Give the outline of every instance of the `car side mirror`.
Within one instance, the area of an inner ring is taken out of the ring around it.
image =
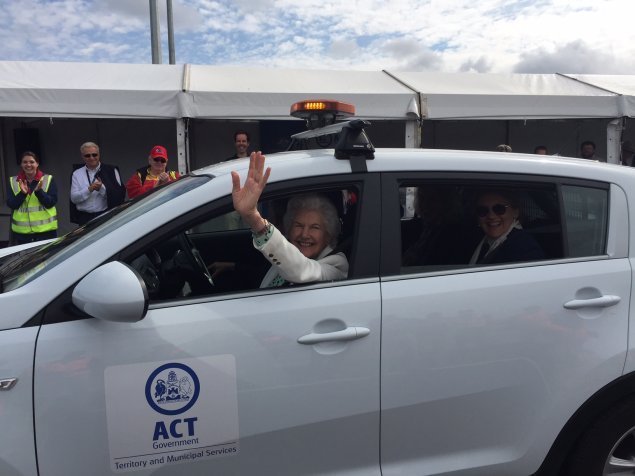
[[[90,316],[108,321],[121,322],[137,322],[145,317],[149,303],[149,295],[144,281],[135,269],[124,263],[118,261],[114,261],[105,264],[95,269],[85,276],[75,287],[72,293],[72,301],[75,306]]]

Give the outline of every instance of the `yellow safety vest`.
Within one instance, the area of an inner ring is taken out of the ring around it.
[[[55,205],[48,209],[42,206],[35,193],[29,193],[24,201],[19,208],[13,211],[11,225],[13,232],[23,234],[39,233],[52,231],[58,228],[57,214]],[[16,175],[10,178],[10,186],[15,196],[18,195],[21,191]],[[46,174],[39,181],[43,183],[41,189],[47,193],[52,179],[52,175]]]

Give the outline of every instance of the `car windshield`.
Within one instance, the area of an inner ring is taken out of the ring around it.
[[[17,253],[6,256],[0,260],[0,282],[2,286],[0,292],[7,292],[22,286],[97,240],[104,239],[105,235],[122,226],[149,211],[208,182],[213,177],[209,176],[186,176],[178,180],[125,203],[94,219],[82,226],[52,242]]]

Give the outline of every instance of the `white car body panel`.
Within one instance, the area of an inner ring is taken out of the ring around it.
[[[0,379],[18,376],[18,386],[0,393],[0,425],[12,431],[0,440],[0,474],[54,476],[61,475],[112,474],[109,444],[106,373],[119,366],[230,355],[235,359],[239,444],[238,454],[182,464],[135,470],[138,475],[184,474],[369,475],[527,475],[537,470],[561,429],[578,408],[604,386],[635,369],[635,339],[631,303],[635,242],[630,223],[635,223],[635,208],[628,194],[635,190],[635,171],[630,168],[575,159],[467,151],[378,149],[375,159],[366,162],[369,173],[412,171],[425,172],[504,174],[574,178],[611,184],[607,255],[400,276],[317,284],[299,289],[267,290],[151,304],[145,319],[135,323],[118,323],[86,318],[40,326],[32,319],[94,269],[115,258],[120,251],[195,208],[230,194],[232,169],[245,177],[248,160],[227,161],[193,173],[214,175],[211,181],[104,233],[104,226],[84,238],[86,246],[22,287],[0,294]],[[351,173],[349,161],[333,159],[333,150],[287,152],[267,158],[271,184],[293,179]],[[369,335],[346,343],[302,345],[296,339],[312,332],[336,331],[343,327],[369,328]],[[618,305],[600,309],[566,310],[563,305],[588,288],[620,298]],[[148,430],[131,417],[130,432],[144,436]],[[40,243],[0,250],[0,257]]]
[[[379,360],[380,324],[378,283],[349,285],[267,294],[263,296],[223,299],[197,304],[168,306],[150,310],[143,321],[133,324],[112,323],[96,320],[84,320],[44,326],[39,339],[35,375],[36,379],[35,412],[38,428],[37,438],[41,475],[111,475],[108,449],[107,418],[104,399],[104,372],[106,368],[130,363],[155,362],[224,354],[234,355],[236,361],[240,450],[238,454],[188,464],[187,470],[190,475],[228,474],[302,474],[310,467],[313,474],[379,475],[378,447],[379,405]],[[349,326],[362,326],[371,330],[368,336],[351,342],[311,345],[298,344],[297,339],[321,326],[332,327],[334,318]],[[136,474],[170,474],[183,471],[183,467],[168,465],[152,470],[138,470]],[[149,429],[137,427],[132,420],[129,429],[143,438]],[[50,384],[61,389],[53,399],[46,390]]]
[[[0,451],[0,473],[4,476],[37,475],[35,450],[33,412],[32,384],[33,380],[33,357],[35,349],[35,343],[38,331],[38,327],[30,327],[6,330],[0,333],[0,380],[11,379],[17,379],[13,387],[7,390],[0,390],[0,427],[5,435],[1,438]]]
[[[56,240],[52,239],[50,240],[45,240],[37,242],[23,244],[19,245],[11,246],[0,249],[0,258],[10,255],[17,252],[44,245]]]
[[[530,474],[537,470],[536,461],[542,461],[558,433],[575,410],[598,389],[621,375],[626,355],[631,270],[627,259],[533,266],[394,280],[382,283],[382,468],[384,476],[403,474],[472,474],[475,468],[488,475]],[[579,289],[593,286],[603,293],[623,297],[618,305],[598,310],[585,309],[577,311],[563,309],[563,303],[573,299]]]

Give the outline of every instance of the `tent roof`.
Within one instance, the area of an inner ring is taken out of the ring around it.
[[[183,65],[125,64],[0,61],[0,116],[75,117],[179,117],[179,102],[177,98],[181,90]]]
[[[77,63],[0,61],[0,116],[34,117],[193,118],[246,119],[288,119],[291,103],[306,99],[335,99],[355,104],[358,117],[372,119],[412,119],[420,116],[432,119],[522,119],[635,117],[635,75],[616,76],[604,75],[436,73],[418,72],[305,70],[186,65]]]
[[[353,103],[356,107],[356,116],[361,118],[404,119],[409,117],[408,112],[417,113],[414,92],[391,78],[385,73],[377,71],[288,70],[255,68],[188,65],[184,87],[191,99],[189,117],[220,118],[289,119],[290,107],[295,102],[307,99],[332,99]]]
[[[587,84],[602,88],[620,95],[620,112],[619,116],[624,116],[635,117],[635,75],[594,75],[568,74],[567,76]]]
[[[390,74],[421,94],[424,114],[428,119],[520,119],[617,117],[619,113],[615,93],[575,81],[558,74],[493,74],[459,73],[395,72]]]

